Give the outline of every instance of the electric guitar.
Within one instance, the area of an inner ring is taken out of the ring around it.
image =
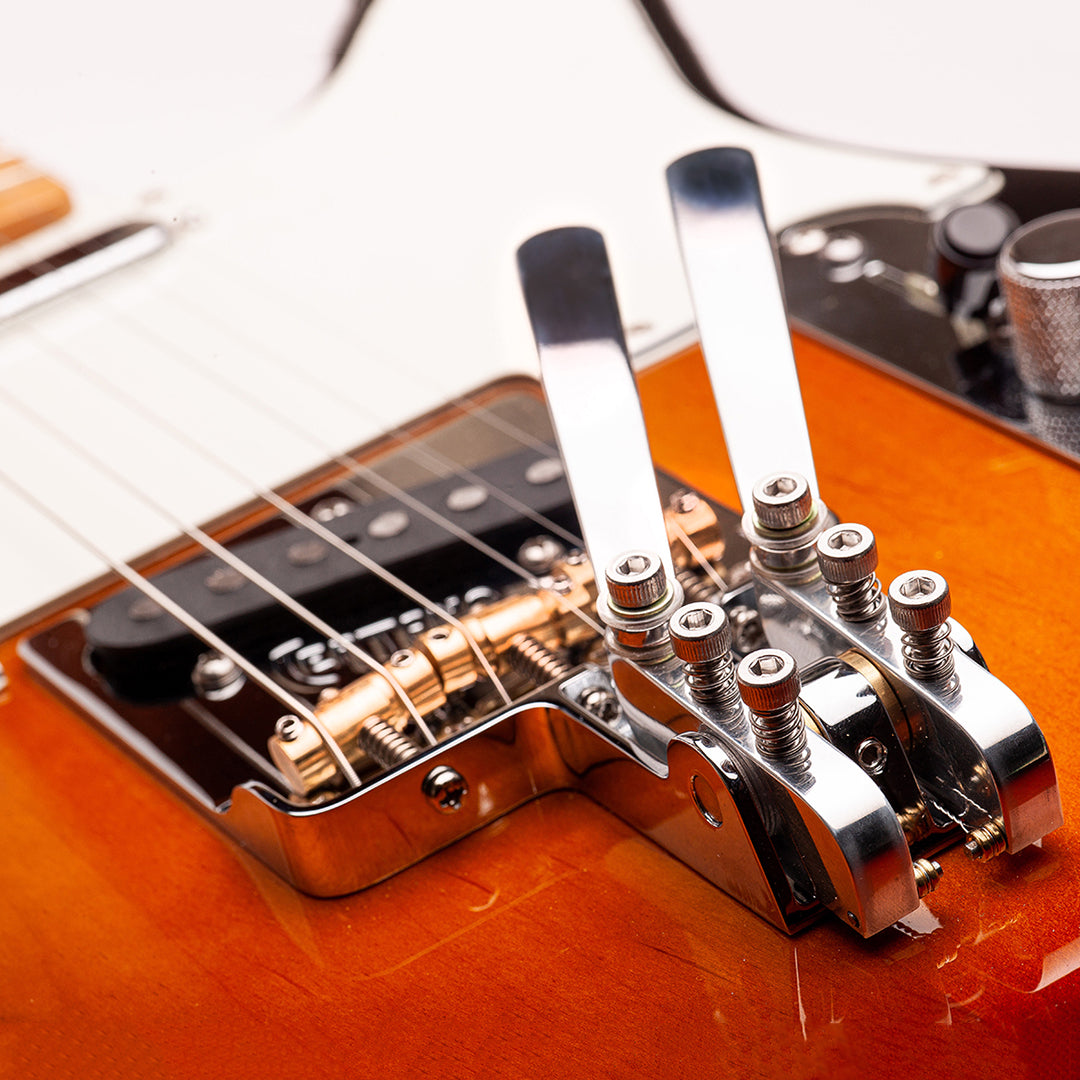
[[[678,522],[686,491],[713,517],[682,535],[712,558],[677,566],[700,597],[731,593],[749,554],[726,508],[740,505],[700,353],[679,343],[693,322],[663,185],[663,166],[700,145],[753,141],[774,228],[853,201],[915,204],[927,211],[993,192],[994,174],[975,167],[894,166],[844,154],[851,193],[807,186],[831,152],[795,147],[716,113],[677,80],[633,10],[550,5],[529,24],[494,3],[475,6],[504,48],[471,67],[447,43],[469,14],[428,4],[420,40],[409,5],[375,5],[325,97],[242,167],[195,184],[174,202],[184,227],[134,229],[140,259],[13,316],[3,333],[4,619],[1,772],[4,793],[5,1055],[11,1075],[243,1075],[272,1066],[376,1077],[394,1068],[473,1075],[730,1073],[734,1075],[1074,1075],[1077,1063],[1077,804],[1066,637],[1075,606],[1068,558],[1077,541],[1073,464],[951,404],[801,336],[794,342],[819,488],[835,510],[875,530],[884,582],[917,565],[947,575],[959,616],[999,679],[1023,698],[1053,749],[1066,824],[1018,852],[982,862],[945,850],[941,887],[871,938],[830,918],[790,936],[707,880],[709,871],[665,842],[662,776],[614,817],[603,777],[638,768],[618,743],[632,693],[592,682],[593,703],[566,727],[526,710],[507,759],[500,696],[536,704],[571,675],[553,667],[554,683],[478,647],[492,669],[443,694],[414,665],[454,635],[540,596],[548,616],[527,626],[552,647],[532,657],[586,671],[599,660],[588,565],[574,554],[580,523],[558,491],[552,433],[534,383],[504,371],[532,373],[534,352],[513,269],[513,249],[531,233],[585,219],[606,233],[654,459],[672,485],[667,522]],[[298,724],[329,723],[371,663],[412,693],[393,731],[418,745],[379,765],[395,735],[310,771],[290,750]],[[227,560],[233,549],[273,581],[326,572],[274,608],[310,605],[330,633],[244,602],[254,582]],[[240,652],[197,646],[169,604],[196,583],[201,623]],[[473,747],[476,769],[439,779],[420,737],[426,722],[443,748]],[[401,94],[406,39],[446,96]],[[684,787],[671,799],[701,827],[718,807]],[[282,534],[282,502],[312,516],[320,531]],[[351,840],[323,830],[321,807],[353,814]],[[388,570],[422,599],[388,600],[375,587]],[[792,887],[793,922],[821,913]],[[43,233],[21,252],[45,258],[56,241]],[[384,801],[407,780],[415,808]],[[332,539],[373,555],[359,569]],[[561,779],[566,771],[601,778],[595,790]],[[499,93],[508,84],[526,88],[512,110]],[[618,470],[619,449],[599,444],[596,453]],[[811,761],[836,753],[813,734]],[[358,817],[367,790],[385,800]]]

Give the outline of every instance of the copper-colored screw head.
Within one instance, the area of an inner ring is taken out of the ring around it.
[[[890,611],[895,622],[906,633],[929,631],[944,623],[951,616],[951,598],[948,583],[939,573],[926,570],[916,570],[901,574],[890,584],[888,592]]]
[[[875,572],[878,564],[878,555],[875,537],[868,527],[854,523],[844,523],[832,527],[819,536],[816,544],[820,567],[825,580],[832,584],[853,584],[861,581]]]
[[[760,527],[771,530],[784,530],[794,528],[806,521],[813,509],[814,499],[805,478],[796,472],[779,472],[767,476],[758,481],[753,490],[753,502],[754,514]]]
[[[669,622],[669,634],[675,655],[685,663],[699,664],[722,658],[730,652],[732,642],[730,625],[724,609],[718,605],[706,602],[697,602],[682,607],[674,614]]]
[[[797,701],[801,685],[796,663],[793,657],[780,649],[760,649],[747,656],[738,664],[737,679],[741,697],[748,707],[755,712],[770,712],[787,707]]]
[[[622,553],[611,561],[606,571],[606,581],[612,605],[631,611],[639,611],[649,607],[664,597],[667,590],[667,580],[663,564],[657,554],[641,550],[633,550]]]

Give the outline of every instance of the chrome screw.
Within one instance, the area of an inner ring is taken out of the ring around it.
[[[913,868],[919,899],[923,898],[936,888],[943,873],[942,868],[936,860],[923,859],[919,858],[913,861]]]
[[[680,608],[669,621],[669,633],[675,655],[683,662],[688,686],[693,697],[702,703],[715,704],[729,710],[740,698],[731,651],[732,635],[728,618],[722,607],[709,602],[696,602]]]
[[[612,605],[633,612],[644,610],[662,599],[667,589],[666,575],[662,561],[657,555],[646,551],[627,551],[613,560],[606,572],[606,581]]]
[[[566,547],[550,535],[542,534],[525,541],[518,550],[517,561],[526,570],[533,574],[547,574],[566,554]]]
[[[814,509],[814,499],[805,478],[794,472],[782,472],[769,475],[758,481],[753,490],[753,507],[756,520],[761,528],[777,531],[793,529],[807,521]]]
[[[810,751],[807,741],[805,725],[798,697],[801,685],[796,662],[788,653],[777,649],[762,649],[748,655],[739,663],[736,674],[739,691],[751,714],[751,723],[758,751],[765,757],[784,764],[798,771],[805,771],[809,765]]]
[[[888,590],[890,613],[903,633],[902,649],[905,668],[915,678],[922,680],[946,679],[954,673],[953,645],[948,620],[951,613],[951,599],[948,584],[942,576],[932,571],[919,570],[907,572],[894,579]]]
[[[592,686],[584,690],[579,700],[581,707],[601,720],[606,721],[614,720],[618,716],[620,711],[617,697],[612,691],[602,686]]]
[[[834,526],[820,535],[816,543],[819,565],[829,591],[835,602],[839,616],[847,621],[862,622],[876,618],[883,610],[884,600],[880,583],[875,572],[879,561],[875,537],[870,529],[860,524],[846,523]]]
[[[191,677],[193,685],[198,695],[206,700],[217,701],[228,699],[237,693],[245,683],[245,674],[234,661],[215,650],[203,653],[197,658]]]
[[[455,770],[443,764],[432,769],[425,777],[422,783],[422,791],[434,807],[443,813],[453,813],[460,810],[469,791],[467,781]]]

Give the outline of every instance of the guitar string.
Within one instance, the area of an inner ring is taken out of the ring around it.
[[[447,472],[440,473],[426,465],[436,475],[455,475],[483,489],[510,508],[568,542],[573,547],[583,547],[581,538],[479,475],[431,447],[422,445],[409,433],[395,429],[385,432],[385,437],[393,440],[410,459],[422,465],[431,461]],[[162,288],[159,292],[176,305],[195,314],[208,324],[216,326],[238,342],[258,351],[259,355],[284,372],[299,378],[330,401],[344,401],[351,409],[370,420],[377,420],[376,415],[345,389],[327,382],[312,370],[301,370],[276,351],[179,293]]]
[[[109,309],[114,318],[172,357],[181,365],[194,370],[266,417],[281,428],[301,439],[355,476],[365,479],[502,566],[537,591],[554,592],[538,578],[482,540],[365,465],[345,456],[284,413],[264,402],[250,398],[247,390],[217,370],[210,370],[201,362],[126,313],[117,311],[110,302],[95,296],[96,305]],[[68,352],[32,330],[32,334],[44,342],[51,352],[140,415],[149,415],[202,456],[227,469],[247,484],[256,486],[250,477],[239,473],[229,464],[192,439],[158,412],[137,401],[111,380],[90,369]],[[434,611],[466,635],[476,655],[508,704],[510,700],[479,646],[462,625],[440,607],[415,592],[406,594],[422,606]],[[559,601],[576,617],[598,634],[603,633],[600,625],[578,606],[559,596]],[[307,515],[302,515],[311,525],[307,525],[294,509],[293,520],[321,536],[327,531]],[[391,584],[392,573],[384,570],[380,575]],[[345,545],[347,550],[359,556],[358,550]],[[265,497],[265,490],[255,490],[258,497]],[[368,562],[379,565],[365,555]]]
[[[199,442],[159,412],[144,405],[110,380],[101,375],[35,329],[31,329],[30,334],[49,353],[122,404],[124,408],[145,419],[152,419],[155,424],[197,455],[244,485],[256,498],[273,506],[297,525],[315,535],[373,573],[390,586],[462,633],[479,663],[505,704],[511,704],[511,697],[479,644],[463,624],[440,605],[385,568],[364,552],[347,543],[311,516],[295,507],[275,491],[257,482],[248,474]]]
[[[97,455],[82,446],[62,429],[1,385],[0,400],[6,401],[10,407],[28,417],[43,431],[73,453],[91,463],[94,468],[117,484],[145,506],[164,518],[204,549],[231,567],[282,606],[355,658],[378,671],[391,685],[429,745],[435,745],[437,740],[412,701],[407,691],[388,669],[367,652],[347,639],[332,626],[198,527],[188,523]]]
[[[360,780],[341,748],[314,711],[251,662],[125,561],[114,557],[60,514],[38,498],[4,469],[0,468],[0,482],[70,538],[183,625],[195,637],[230,660],[256,684],[289,711],[309,723],[319,736],[339,771],[351,787],[360,787]]]
[[[307,317],[322,327],[328,328],[345,343],[362,355],[376,359],[381,363],[403,364],[401,356],[392,357],[358,338],[325,312],[295,295],[288,293],[277,284],[259,274],[257,268],[229,259],[226,254],[215,259],[217,265],[234,267],[238,274],[229,281],[240,280],[260,289],[273,304],[308,313]],[[557,457],[558,451],[555,446],[520,427],[481,404],[452,391],[447,397],[447,403],[457,409],[464,415],[473,417],[513,439],[521,445]]]

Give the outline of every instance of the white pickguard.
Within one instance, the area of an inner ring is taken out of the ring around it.
[[[172,439],[154,416],[161,413],[262,484],[274,484],[506,370],[533,370],[534,354],[516,282],[514,251],[523,238],[544,227],[589,223],[606,234],[632,349],[651,352],[692,325],[662,175],[668,161],[706,145],[744,144],[756,154],[773,226],[843,206],[888,203],[937,208],[992,192],[996,179],[982,167],[910,161],[826,148],[764,131],[714,109],[681,81],[631,0],[552,0],[527,6],[498,0],[379,0],[367,16],[348,59],[321,95],[272,137],[169,195],[173,213],[197,212],[201,224],[181,231],[167,253],[12,322],[0,338],[3,384],[192,522],[210,518],[248,495],[243,486]],[[175,535],[176,525],[148,511],[0,400],[0,468],[27,484],[117,557],[129,558]],[[0,489],[0,623],[7,623],[101,572],[102,566],[16,498]],[[148,410],[141,420],[59,360],[58,352],[123,385]],[[61,229],[5,255],[8,261],[59,246]],[[262,409],[284,410],[295,427],[285,427]],[[336,395],[312,384],[306,372],[342,390]]]

